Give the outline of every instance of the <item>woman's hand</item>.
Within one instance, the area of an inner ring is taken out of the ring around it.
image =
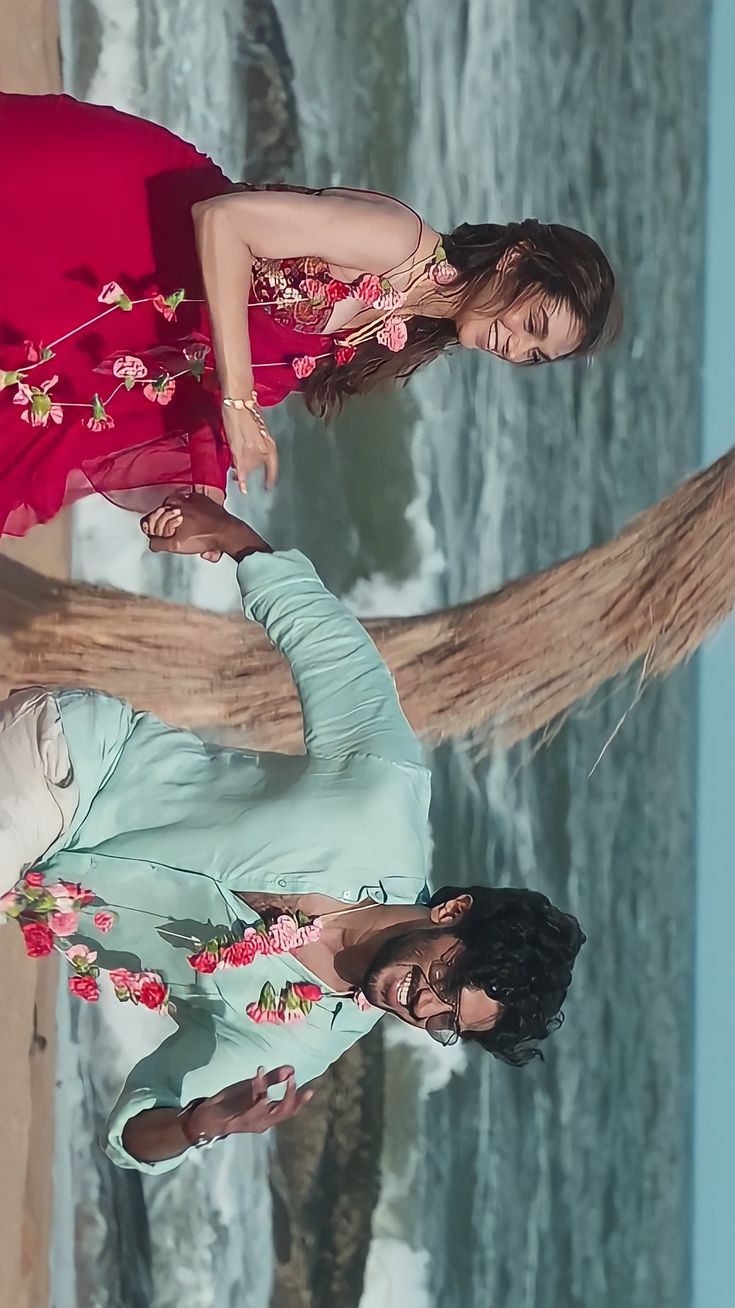
[[[278,475],[278,458],[276,445],[259,411],[255,412],[247,408],[236,408],[222,405],[222,417],[226,437],[232,456],[233,465],[240,490],[247,494],[247,481],[249,476],[260,467],[264,468],[266,489],[270,489],[276,482]]]
[[[152,552],[168,552],[184,554],[226,553],[235,558],[249,550],[268,551],[270,547],[250,526],[227,512],[224,508],[206,495],[195,492],[181,492],[168,497],[161,506],[141,519],[141,530],[149,537],[149,547]]]
[[[292,1067],[281,1066],[267,1073],[261,1068],[255,1077],[243,1080],[198,1103],[188,1114],[184,1129],[189,1143],[195,1143],[202,1136],[209,1139],[240,1133],[260,1134],[281,1123],[294,1117],[314,1097],[311,1089],[296,1089]],[[281,1100],[268,1099],[269,1087],[286,1083],[286,1092]]]

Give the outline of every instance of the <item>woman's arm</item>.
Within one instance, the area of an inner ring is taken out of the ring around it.
[[[356,195],[256,191],[231,193],[195,204],[192,211],[222,395],[249,403],[255,391],[247,318],[254,259],[262,257],[278,259],[310,255],[321,257],[348,277],[358,272],[384,272],[403,263],[415,248],[420,235],[415,215],[401,204],[387,198]],[[278,468],[275,447],[259,415],[247,409],[223,407],[223,420],[241,488],[246,490],[247,474],[255,467],[265,464],[267,483],[274,483]]]

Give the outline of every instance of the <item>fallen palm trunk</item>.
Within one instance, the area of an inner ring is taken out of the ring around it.
[[[559,720],[579,700],[638,664],[645,679],[666,674],[689,656],[735,606],[735,449],[636,518],[612,540],[541,572],[523,577],[478,600],[417,618],[378,620],[367,624],[396,678],[405,710],[414,727],[432,742],[480,731],[485,741],[515,742]],[[100,588],[49,580],[7,559],[0,559],[0,693],[29,682],[90,686],[120,695],[178,725],[233,731],[253,745],[293,752],[302,748],[300,712],[288,670],[258,628],[235,616],[222,616]]]

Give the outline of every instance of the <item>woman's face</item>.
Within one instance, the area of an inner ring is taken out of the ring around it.
[[[465,348],[482,350],[517,365],[526,365],[554,361],[565,357],[576,349],[580,341],[580,325],[566,305],[549,299],[540,292],[535,296],[516,301],[497,315],[470,305],[461,310],[456,319],[459,341]]]

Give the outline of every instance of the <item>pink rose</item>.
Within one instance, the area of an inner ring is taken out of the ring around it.
[[[455,281],[459,275],[458,269],[445,259],[432,264],[429,269],[429,278],[436,284],[442,286],[448,285]]]
[[[96,897],[95,892],[89,889],[84,887],[79,883],[73,883],[61,880],[55,887],[48,887],[49,893],[70,897],[73,901],[76,908],[79,909],[92,902]]]
[[[44,885],[45,877],[43,873],[38,871],[31,871],[25,874],[24,880],[27,885],[33,887],[39,887]]]
[[[254,1021],[259,1024],[265,1022],[267,1019],[266,1011],[262,1009],[258,1003],[251,1003],[246,1008],[246,1014]]]
[[[48,956],[54,950],[54,937],[52,931],[45,924],[38,922],[30,922],[22,925],[22,929],[26,953],[31,958],[38,958]]]
[[[109,970],[109,976],[114,988],[117,992],[129,995],[133,993],[136,978],[134,974],[127,969],[123,968]]]
[[[117,914],[108,910],[101,910],[95,914],[93,920],[95,926],[100,933],[104,935],[108,934],[113,928],[117,921]]]
[[[189,956],[188,961],[190,966],[197,972],[201,974],[212,974],[216,969],[219,961],[217,953],[202,950],[197,953]]]
[[[300,356],[293,359],[292,364],[292,368],[298,379],[305,379],[312,374],[316,367],[316,359],[311,356]]]
[[[376,334],[377,341],[386,347],[392,352],[398,352],[405,346],[408,336],[406,324],[403,319],[392,314],[382,325]]]
[[[365,274],[356,282],[352,289],[352,293],[363,302],[367,306],[374,306],[379,299],[383,290],[381,278],[376,274]]]
[[[343,366],[349,364],[354,358],[356,354],[356,350],[354,346],[350,345],[337,346],[335,353],[335,359],[338,366]]]
[[[255,932],[234,943],[225,950],[222,961],[226,967],[241,967],[250,965],[259,952],[258,944],[255,938]]]
[[[405,303],[406,295],[395,287],[386,279],[382,282],[381,294],[374,304],[375,308],[382,311],[391,311],[400,307]]]
[[[147,367],[139,357],[127,354],[117,358],[113,363],[112,370],[114,376],[121,379],[131,378],[136,379],[141,379],[147,375]]]
[[[314,983],[308,982],[300,982],[292,984],[292,991],[295,997],[303,1002],[311,1004],[317,1003],[323,998],[323,992],[320,986]]]
[[[142,973],[140,979],[140,985],[138,991],[138,998],[140,1003],[149,1010],[162,1010],[168,998],[169,990],[158,974],[154,973]]]
[[[351,287],[346,283],[338,279],[333,279],[324,286],[325,297],[327,304],[331,306],[351,296],[352,292]]]
[[[73,935],[77,930],[79,919],[78,913],[72,911],[62,912],[56,911],[49,917],[49,925],[51,930],[55,936],[66,936]]]
[[[95,963],[97,956],[96,951],[90,950],[88,946],[81,944],[77,944],[72,946],[66,951],[65,956],[77,970],[83,970]]]
[[[100,997],[100,992],[98,983],[95,977],[87,975],[75,975],[70,977],[68,983],[69,991],[77,997],[87,1002],[97,1002]]]

